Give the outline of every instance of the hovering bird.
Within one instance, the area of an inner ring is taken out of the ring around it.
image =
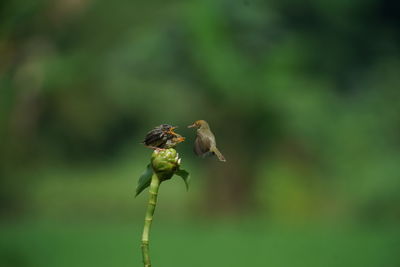
[[[194,150],[195,154],[199,155],[204,157],[213,154],[217,156],[219,160],[225,162],[226,160],[222,154],[218,149],[216,146],[216,142],[214,134],[211,131],[209,126],[207,122],[203,120],[197,120],[197,121],[193,123],[194,124],[188,126],[188,128],[197,128],[197,134],[194,146]]]
[[[182,142],[186,139],[173,131],[177,128],[168,124],[163,124],[156,127],[147,133],[143,142],[144,145],[151,148],[156,149],[165,149],[175,147],[178,143]]]

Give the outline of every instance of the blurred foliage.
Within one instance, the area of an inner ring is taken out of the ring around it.
[[[400,164],[400,92],[399,88],[400,46],[398,3],[390,0],[322,1],[253,0],[223,1],[129,1],[81,0],[2,1],[0,8],[0,208],[3,218],[34,216],[54,217],[105,216],[110,212],[118,218],[132,212],[135,183],[151,153],[138,144],[149,129],[163,122],[181,126],[182,134],[189,138],[178,149],[189,164],[196,190],[187,195],[178,195],[190,201],[178,200],[171,186],[166,186],[166,198],[177,205],[176,213],[205,214],[240,214],[255,213],[262,217],[287,221],[322,220],[355,220],[363,222],[398,222],[400,218]],[[184,128],[198,118],[208,120],[216,135],[220,149],[228,160],[226,164],[195,158],[191,152],[194,132]]]
[[[149,129],[164,122],[180,126],[179,132],[187,138],[177,149],[187,170],[191,173],[193,185],[188,194],[182,189],[182,180],[173,178],[162,186],[154,231],[154,261],[165,266],[179,265],[204,266],[215,265],[244,266],[398,266],[398,231],[387,226],[400,221],[400,79],[400,31],[399,2],[393,0],[315,1],[262,0],[213,1],[170,1],[40,0],[34,1],[6,0],[0,2],[0,217],[0,266],[131,266],[139,263],[139,234],[142,224],[146,197],[134,198],[136,182],[150,158],[151,151],[139,144]],[[195,133],[186,127],[199,118],[209,122],[227,162],[223,165],[214,158],[202,160],[191,152]],[[337,232],[332,225],[351,222],[365,225]],[[185,251],[180,263],[176,261],[176,251]],[[304,230],[293,227],[304,223],[309,224]],[[263,223],[279,221],[278,226]],[[175,225],[177,221],[188,222],[183,225]],[[217,218],[225,222],[216,226]],[[174,227],[165,223],[172,220]]]

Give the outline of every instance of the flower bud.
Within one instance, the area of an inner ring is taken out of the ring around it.
[[[178,154],[175,149],[171,148],[167,149],[157,150],[155,150],[152,155],[151,161],[152,167],[154,171],[160,179],[162,181],[170,179],[178,169],[180,165],[180,161],[181,161]]]

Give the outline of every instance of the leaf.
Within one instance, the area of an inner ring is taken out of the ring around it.
[[[151,164],[148,164],[146,169],[142,175],[140,177],[136,188],[136,192],[135,197],[137,196],[146,188],[151,184],[152,174],[153,176],[153,170],[151,166]]]
[[[186,187],[187,190],[189,190],[190,176],[190,175],[187,171],[182,169],[179,169],[174,173],[179,176],[184,180]]]

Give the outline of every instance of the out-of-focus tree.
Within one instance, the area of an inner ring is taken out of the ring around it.
[[[117,3],[106,1],[37,1],[30,3],[18,0],[2,2],[0,11],[2,19],[0,27],[0,122],[1,196],[5,199],[3,209],[23,205],[23,191],[31,183],[22,173],[50,163],[56,159],[74,164],[93,161],[108,161],[133,140],[140,140],[146,130],[165,121],[184,126],[198,119],[207,119],[215,131],[219,145],[228,161],[224,166],[207,160],[208,202],[211,208],[220,211],[242,211],[251,208],[264,209],[272,216],[287,218],[325,215],[326,206],[342,215],[398,217],[399,159],[399,80],[397,71],[400,67],[399,24],[395,2],[378,0],[343,2],[309,1],[298,3],[291,1],[259,1],[139,2],[123,0]]]

